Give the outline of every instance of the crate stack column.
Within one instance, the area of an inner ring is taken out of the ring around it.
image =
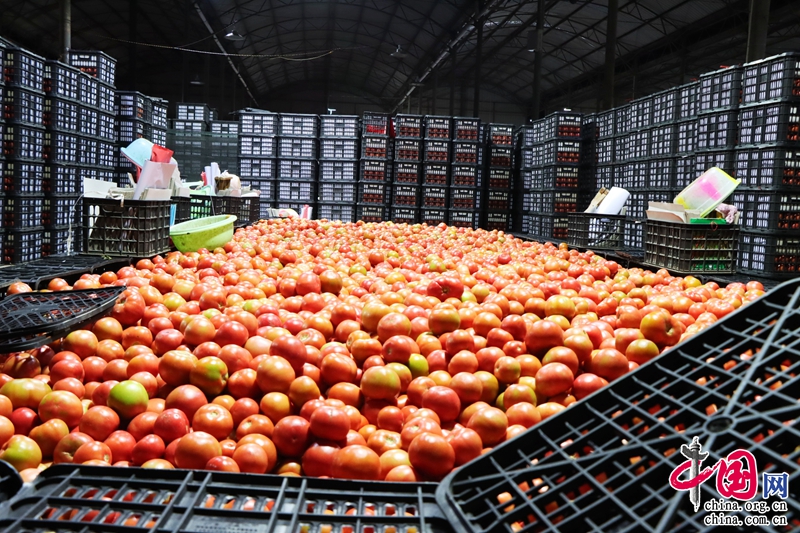
[[[698,119],[697,115],[699,90],[700,83],[697,81],[677,87],[676,104],[676,141],[674,182],[673,186],[676,191],[681,191],[697,177],[696,168],[695,152],[697,147],[697,135]]]
[[[486,142],[483,133],[483,127],[479,118],[455,117],[453,121],[452,165],[449,171],[448,190],[449,200],[448,221],[452,226],[475,228],[479,227],[481,215],[486,206],[485,173]],[[423,211],[426,205],[425,193],[423,193]]]
[[[44,59],[21,48],[6,46],[3,59],[6,85],[0,87],[3,92],[5,124],[0,124],[4,128],[3,145],[4,164],[3,179],[3,212],[2,227],[4,231],[3,263],[19,263],[33,260],[42,257],[43,235],[43,206],[42,183],[44,170],[45,144],[44,113],[45,100],[44,83]]]
[[[412,162],[417,153],[421,163],[420,170],[420,185],[395,183],[391,219],[396,222],[415,223],[422,221],[420,207],[426,207],[427,222],[434,223],[441,219],[442,211],[447,208],[451,166],[450,161],[454,123],[451,117],[429,115],[422,118],[422,140],[406,139],[397,142],[395,149],[396,161]]]
[[[609,143],[613,146],[613,156],[614,160],[613,171],[610,175],[601,177],[603,181],[598,183],[598,187],[608,179],[614,186],[629,189],[629,183],[635,183],[635,176],[630,143],[632,135],[629,117],[631,111],[632,103],[609,110],[613,115],[613,142]],[[641,218],[631,215],[631,200],[625,205],[625,219],[623,223],[623,248],[627,253],[637,256],[643,255],[644,247],[644,225]],[[602,143],[598,143],[598,152],[602,149]]]
[[[280,209],[293,209],[299,214],[305,204],[311,207],[316,214],[318,167],[318,150],[319,116],[306,114],[279,114],[280,132],[277,147],[278,162],[276,188],[276,207]]]
[[[734,174],[734,149],[737,142],[736,137],[738,130],[738,110],[741,98],[742,80],[742,67],[737,66],[719,70],[701,75],[699,80],[697,133],[695,177],[715,166],[730,174]]]
[[[356,208],[356,220],[368,222],[379,222],[389,220],[392,192],[394,185],[393,181],[397,176],[393,171],[392,163],[394,146],[392,136],[392,125],[390,116],[384,113],[364,112],[362,122],[361,152],[358,187],[358,202]],[[418,183],[418,167],[414,176],[414,184]]]
[[[176,118],[172,120],[171,128],[168,132],[168,139],[167,143],[173,151],[181,173],[182,179],[189,182],[196,182],[201,180],[201,174],[205,169],[205,165],[210,162],[206,140],[210,115],[210,109],[205,103],[176,103]]]
[[[487,146],[485,150],[488,154],[483,157],[487,160],[480,168],[485,170],[481,180],[484,184],[484,198],[486,218],[482,223],[484,229],[510,231],[513,219],[521,213],[522,209],[512,210],[513,202],[513,193],[516,183],[512,177],[514,160],[513,155],[513,125],[505,124],[490,123],[486,129],[486,138]]]
[[[738,270],[749,275],[764,276],[776,279],[787,279],[800,275],[800,170],[800,53],[788,53],[743,65],[742,105],[739,110],[739,143],[735,152],[735,177],[741,180],[740,186],[727,202],[736,205],[740,211],[741,229],[738,256]]]
[[[168,107],[169,103],[166,99],[151,97],[153,107],[152,114],[152,121],[151,136],[150,140],[155,144],[166,147],[167,145],[168,117]]]
[[[276,196],[277,158],[277,142],[279,127],[279,114],[248,108],[238,111],[239,123],[239,153],[238,166],[242,185],[260,190],[260,218],[269,218],[269,210],[274,207]]]
[[[581,152],[579,174],[579,185],[577,211],[584,211],[588,206],[595,195],[597,190],[595,177],[598,160],[597,151],[597,137],[598,133],[597,122],[597,114],[583,115],[581,129]]]
[[[357,204],[359,193],[358,179],[360,150],[359,145],[360,124],[358,116],[332,115],[320,115],[319,153],[319,174],[318,193],[319,201],[315,218],[319,219],[340,220],[344,222],[355,222]]]
[[[643,211],[648,209],[649,202],[671,202],[680,190],[676,190],[676,177],[675,156],[678,146],[678,133],[676,121],[677,114],[678,88],[672,88],[652,95],[652,113],[650,133],[650,157],[648,161],[646,179],[647,194],[644,200]],[[642,217],[647,215],[643,212]]]
[[[115,151],[115,156],[117,160],[118,182],[121,186],[130,187],[127,175],[131,174],[136,178],[136,166],[121,153],[120,149],[127,146],[138,138],[150,139],[152,132],[151,120],[153,107],[151,99],[142,93],[131,91],[116,91],[116,135],[117,145]]]
[[[235,121],[221,121],[212,119],[209,124],[209,132],[207,136],[208,153],[209,161],[218,163],[219,167],[222,172],[227,171],[232,174],[239,175],[239,122]]]
[[[632,101],[628,107],[627,120],[628,129],[624,142],[624,157],[626,162],[622,174],[622,187],[631,193],[626,205],[627,215],[632,224],[638,224],[643,227],[646,207],[650,196],[648,185],[648,171],[651,153],[652,114],[653,96],[646,96]]]
[[[408,216],[414,214],[419,202],[421,194],[421,183],[440,186],[447,183],[447,164],[440,162],[423,162],[424,156],[425,117],[418,115],[400,114],[394,118],[394,131],[395,135],[393,168],[391,189],[387,204],[387,219],[394,220],[395,212],[406,216],[395,221],[409,221]]]

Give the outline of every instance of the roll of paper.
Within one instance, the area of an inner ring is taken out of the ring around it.
[[[597,214],[614,215],[619,214],[630,196],[630,193],[624,189],[616,187],[612,187],[605,199],[601,202],[596,211]]]

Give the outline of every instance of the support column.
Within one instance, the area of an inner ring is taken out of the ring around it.
[[[450,55],[451,61],[450,84],[450,93],[449,112],[449,116],[454,116],[455,108],[455,95],[456,89],[455,85],[456,75],[456,63],[457,57],[455,49],[451,49]]]
[[[473,108],[473,116],[478,118],[480,111],[480,95],[481,75],[482,59],[483,37],[483,31],[484,19],[479,19],[475,21],[477,26],[476,39],[476,64],[474,74],[474,85]],[[480,13],[483,8],[483,0],[478,0],[477,5],[477,12]]]
[[[610,109],[614,107],[615,64],[618,8],[618,0],[608,0],[607,32],[606,37],[605,64],[604,89],[604,105],[605,109]]]
[[[63,53],[62,62],[69,64],[69,57],[71,46],[71,0],[62,0],[62,22],[63,24],[62,29],[63,33],[62,37],[63,47]]]
[[[136,45],[134,43],[138,37],[137,32],[138,6],[138,0],[129,0],[128,4],[129,12],[128,25],[129,31],[128,38],[130,42],[128,49],[129,55],[128,61],[129,77],[129,86],[131,90],[136,90],[137,52]]]
[[[540,115],[542,75],[542,65],[544,52],[543,47],[544,22],[545,18],[545,0],[538,0],[536,30],[534,65],[534,74],[533,91],[531,115],[533,120],[537,120]]]
[[[770,0],[751,0],[746,58],[747,63],[764,58],[766,54],[766,43],[769,23],[770,5]]]

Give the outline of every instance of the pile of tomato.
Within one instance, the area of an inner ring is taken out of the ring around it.
[[[84,276],[71,287],[61,278],[50,283],[49,290],[87,289],[110,285],[128,286],[109,315],[47,347],[0,357],[0,456],[29,480],[53,463],[201,469],[391,481],[433,481],[580,400],[764,293],[760,283],[719,285],[634,268],[626,269],[595,254],[516,239],[504,233],[440,226],[355,223],[282,219],[240,229],[224,248],[158,256],[112,272]],[[10,292],[31,290],[17,283]]]

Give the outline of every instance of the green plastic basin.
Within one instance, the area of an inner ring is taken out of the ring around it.
[[[234,223],[238,217],[231,215],[219,215],[210,217],[195,219],[174,225],[170,229],[170,236],[176,248],[182,252],[192,252],[204,248],[212,251],[216,248],[221,247],[232,239],[234,231]]]

